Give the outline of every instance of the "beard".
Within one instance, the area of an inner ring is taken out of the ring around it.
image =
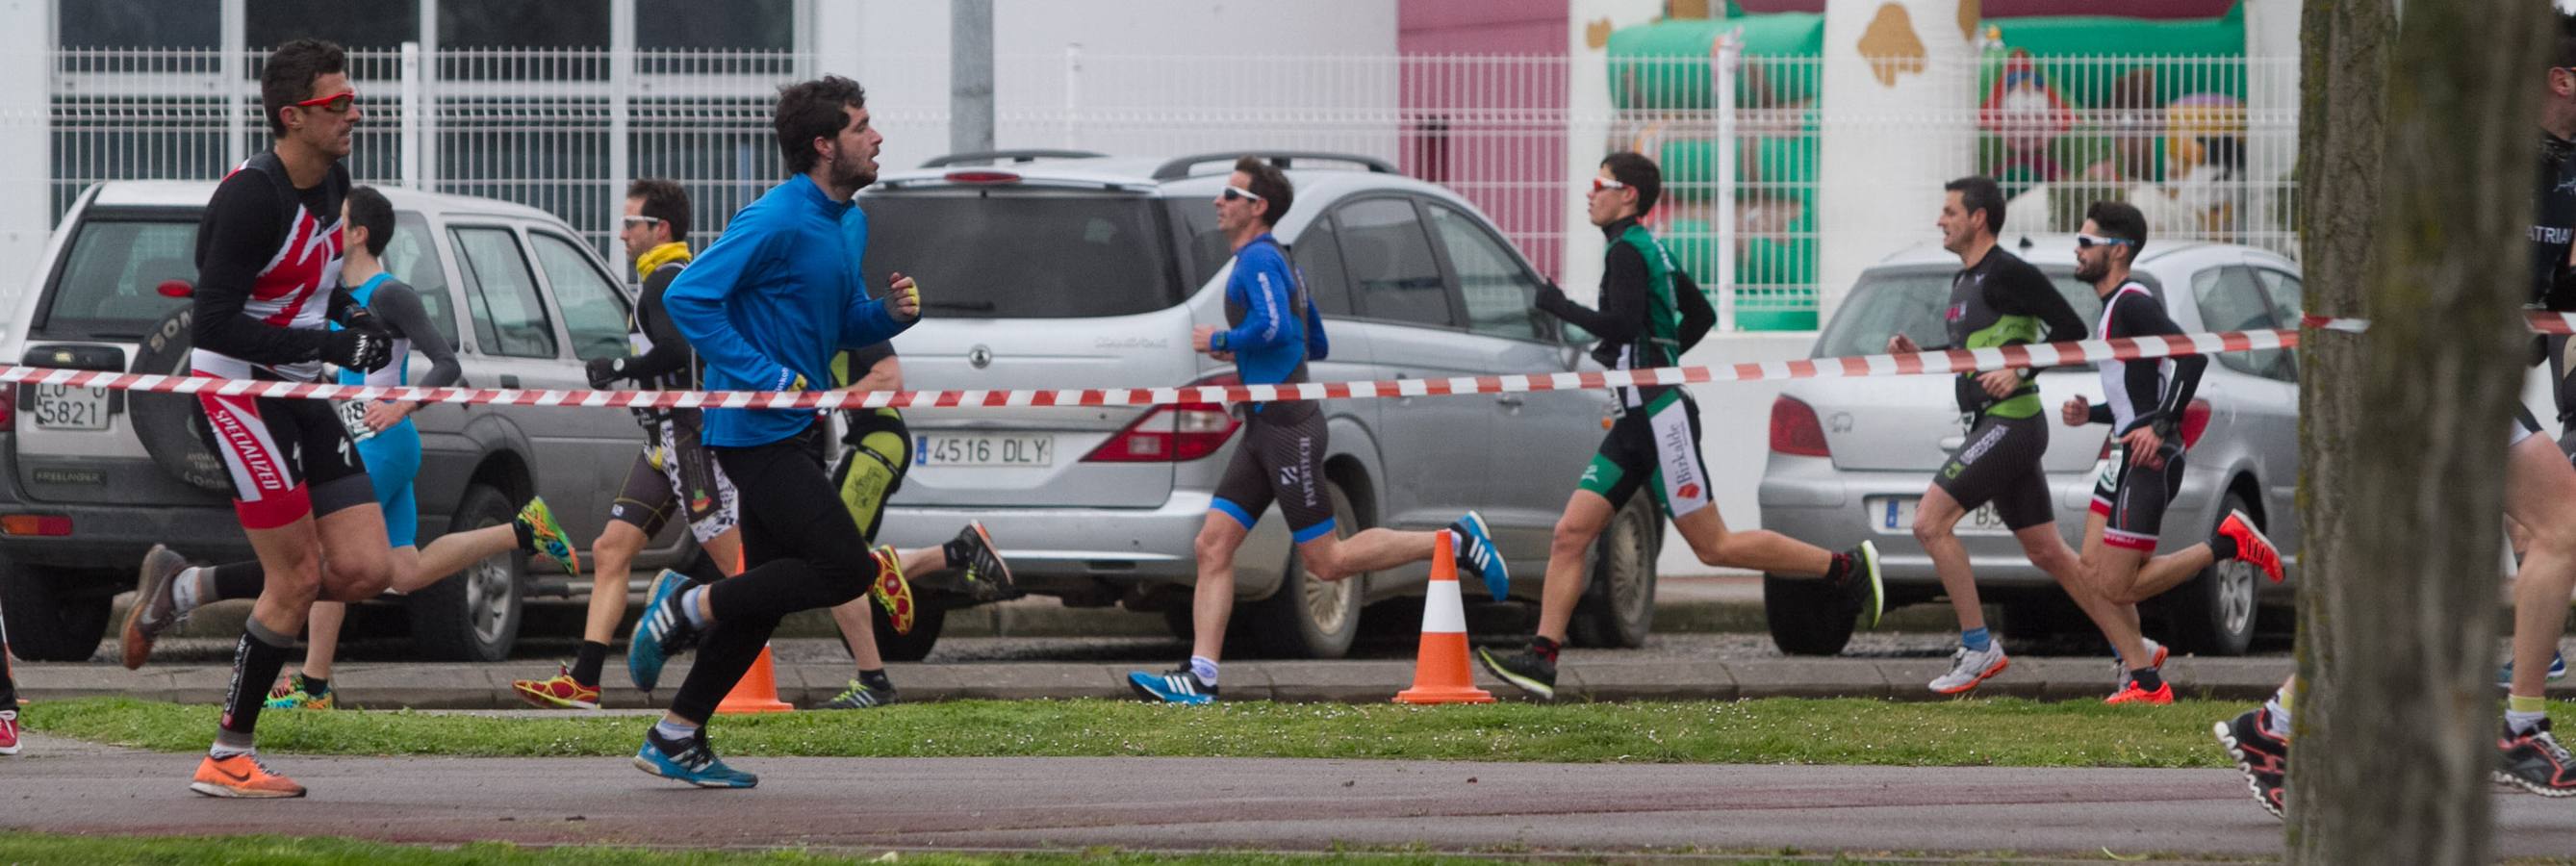
[[[832,175],[837,185],[854,190],[862,189],[874,183],[878,175],[876,170],[867,166],[866,162],[853,156],[842,160],[835,160]]]
[[[2079,262],[2073,277],[2080,282],[2091,284],[2096,283],[2106,276],[2109,270],[2107,258],[2088,264]]]

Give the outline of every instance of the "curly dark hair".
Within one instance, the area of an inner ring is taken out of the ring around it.
[[[261,92],[265,118],[273,136],[282,138],[287,132],[281,109],[313,97],[313,83],[321,75],[347,72],[346,54],[340,45],[326,41],[307,38],[290,41],[277,47],[266,61],[261,73]]]
[[[827,75],[819,79],[781,86],[773,121],[778,143],[791,174],[808,173],[820,159],[813,145],[814,139],[834,136],[849,123],[843,108],[865,108],[865,91],[856,81],[836,75]]]
[[[1245,173],[1250,179],[1249,191],[1260,197],[1265,205],[1260,218],[1264,225],[1275,226],[1293,205],[1294,191],[1293,185],[1279,167],[1256,156],[1242,156],[1233,167],[1233,171]]]
[[[674,180],[659,178],[647,178],[632,181],[626,192],[626,198],[641,200],[640,215],[657,219],[669,227],[671,240],[675,242],[685,241],[691,222],[689,197],[683,188]]]

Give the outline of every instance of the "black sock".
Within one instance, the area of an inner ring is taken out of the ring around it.
[[[2150,667],[2130,671],[2131,678],[2140,690],[2150,692],[2156,691],[2164,686],[2158,669]]]
[[[533,552],[537,549],[535,540],[534,527],[525,521],[514,519],[512,524],[515,538],[519,549]]]
[[[329,691],[329,682],[327,678],[321,678],[313,677],[308,674],[303,676],[303,684],[308,695],[319,696]]]
[[[1852,553],[1847,552],[1831,553],[1829,563],[1823,578],[1827,583],[1840,584],[1848,580],[1852,572],[1855,559]]]
[[[580,685],[587,688],[598,688],[602,667],[609,648],[607,644],[589,641],[583,641],[579,647],[576,659],[570,670],[571,677]]]
[[[213,595],[214,600],[256,599],[264,588],[264,570],[257,560],[221,564],[211,568]]]
[[[2237,558],[2239,552],[2237,542],[2233,537],[2221,534],[2213,536],[2208,543],[2215,561],[2225,561]]]
[[[270,684],[275,681],[294,648],[294,639],[272,633],[254,618],[246,622],[244,635],[238,641],[232,679],[229,686],[216,742],[218,747],[246,751],[252,747],[254,730]]]
[[[893,691],[894,687],[885,670],[879,669],[859,671],[857,678],[859,683],[868,689],[882,691]]]
[[[1557,662],[1560,649],[1559,643],[1543,636],[1534,636],[1530,646],[1531,651],[1539,657],[1552,664]]]

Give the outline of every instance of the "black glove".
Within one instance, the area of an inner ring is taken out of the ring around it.
[[[391,360],[392,340],[379,330],[357,327],[329,332],[321,353],[320,359],[345,368],[365,372],[373,372],[386,366]]]
[[[625,377],[624,368],[624,358],[608,357],[590,359],[585,365],[586,378],[592,390],[605,390],[614,382]]]
[[[1542,285],[1538,291],[1535,301],[1535,306],[1539,309],[1545,311],[1551,311],[1567,302],[1567,296],[1560,288],[1552,284]]]

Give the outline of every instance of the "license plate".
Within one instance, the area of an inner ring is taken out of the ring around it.
[[[1053,436],[1039,435],[968,434],[926,434],[916,436],[915,461],[916,466],[1011,467],[1044,467],[1053,465]]]
[[[1879,531],[1886,533],[1911,533],[1920,497],[1871,497],[1866,500],[1866,505],[1873,517]],[[2011,533],[1991,502],[1972,511],[1958,523],[1954,531],[1961,535],[2005,535]]]
[[[108,429],[109,390],[104,388],[41,384],[34,386],[34,413],[37,426],[48,429],[96,431]]]

